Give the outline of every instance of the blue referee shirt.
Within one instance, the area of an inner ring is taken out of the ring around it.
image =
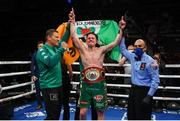
[[[132,84],[140,86],[146,86],[150,87],[149,92],[148,90],[148,95],[153,96],[157,89],[160,82],[159,77],[159,67],[157,63],[156,63],[154,59],[145,53],[144,53],[139,61],[135,58],[136,56],[135,54],[130,52],[126,49],[125,42],[125,38],[122,38],[120,45],[120,50],[123,55],[124,56],[128,59],[131,64],[131,78]]]

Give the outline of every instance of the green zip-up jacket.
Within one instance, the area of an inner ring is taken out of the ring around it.
[[[49,88],[54,88],[62,86],[62,77],[61,60],[62,56],[64,52],[64,49],[60,47],[56,47],[50,46],[46,43],[44,46],[37,51],[36,59],[40,74],[39,80],[40,84],[40,88],[42,89]],[[59,44],[64,41],[67,41],[69,37],[69,28],[68,30],[69,24],[66,29],[66,31],[61,40]]]

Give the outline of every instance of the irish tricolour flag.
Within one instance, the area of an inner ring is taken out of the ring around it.
[[[119,29],[118,25],[115,21],[111,20],[92,20],[88,21],[77,21],[75,24],[76,28],[76,32],[79,38],[84,37],[84,35],[85,35],[90,32],[93,32],[97,34],[99,39],[98,42],[101,45],[106,45],[114,41],[118,33]],[[110,53],[110,58],[114,60],[119,61],[121,55],[119,51],[119,47],[117,45]],[[74,59],[69,59],[71,58],[70,54],[69,57],[67,59],[65,58],[66,59],[68,64],[70,64],[78,58],[79,54],[76,49],[73,49],[78,56],[73,56],[76,58],[71,57]],[[62,24],[57,29],[61,36],[64,32],[64,27],[66,27],[66,23]],[[72,42],[71,37],[68,41],[69,48],[73,46]],[[67,61],[70,60],[70,62]],[[70,40],[71,42],[69,42]],[[74,55],[74,53],[72,54]]]

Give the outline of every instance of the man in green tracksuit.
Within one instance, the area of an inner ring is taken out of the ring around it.
[[[64,35],[60,41],[59,38],[58,33],[56,30],[52,29],[47,30],[46,35],[46,42],[44,46],[38,50],[36,57],[38,66],[39,67],[40,75],[39,79],[40,85],[40,90],[41,88],[43,98],[45,102],[45,108],[47,115],[46,120],[59,120],[61,110],[62,100],[62,73],[60,60],[61,60],[63,53],[65,50],[67,46],[64,41],[66,41],[69,37],[69,23],[66,29],[66,31]]]

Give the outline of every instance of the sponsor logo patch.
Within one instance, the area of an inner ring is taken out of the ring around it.
[[[26,108],[32,106],[30,105],[25,105],[23,106],[19,106],[21,107],[14,108],[14,112],[16,112],[20,110],[22,110]]]
[[[53,101],[58,101],[58,94],[56,93],[50,93],[50,100]]]
[[[27,112],[23,114],[25,114],[27,118],[40,117],[44,117],[45,115],[46,114],[40,111],[35,111],[37,112]]]
[[[98,95],[94,96],[94,98],[96,101],[97,102],[101,102],[103,98],[103,95]]]
[[[96,103],[96,106],[100,108],[100,107],[104,107],[104,103]]]
[[[140,70],[144,70],[146,66],[146,63],[141,63],[140,68]]]

